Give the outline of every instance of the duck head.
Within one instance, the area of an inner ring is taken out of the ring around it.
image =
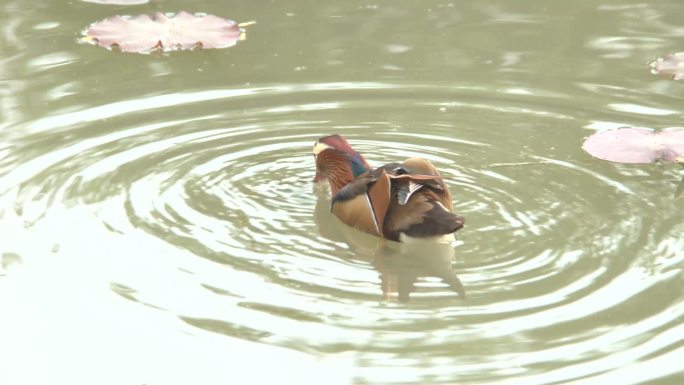
[[[362,155],[352,149],[346,139],[339,135],[335,134],[320,138],[314,145],[313,152],[316,162],[316,175],[313,181],[318,182],[327,179],[334,195],[343,187],[352,181],[357,177],[369,171],[370,167]]]

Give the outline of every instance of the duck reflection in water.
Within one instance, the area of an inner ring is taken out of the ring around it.
[[[385,300],[390,301],[409,302],[410,294],[417,289],[416,285],[421,279],[429,277],[439,278],[462,298],[466,297],[465,289],[452,267],[454,255],[454,248],[450,243],[420,241],[412,243],[401,243],[389,241],[363,233],[346,225],[337,219],[330,211],[330,199],[324,186],[319,185],[314,187],[318,198],[315,205],[314,218],[317,232],[322,236],[335,242],[345,243],[354,253],[356,259],[368,261],[379,273],[382,293]]]
[[[383,292],[388,299],[397,294],[400,301],[406,302],[419,277],[431,276],[440,278],[461,296],[465,298],[465,292],[460,281],[451,268],[453,249],[449,243],[453,239],[453,233],[464,226],[464,218],[452,213],[451,195],[440,174],[430,162],[421,158],[411,158],[401,163],[391,163],[372,170],[363,157],[351,148],[347,141],[339,135],[331,135],[319,139],[314,146],[314,155],[316,162],[316,173],[315,182],[327,181],[331,191],[331,199],[324,193],[319,193],[315,214],[316,223],[320,234],[332,240],[346,242],[356,251],[367,249],[370,241],[374,265],[381,275]],[[356,230],[374,235],[371,240]]]

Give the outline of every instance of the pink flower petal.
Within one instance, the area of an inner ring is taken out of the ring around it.
[[[684,79],[684,52],[679,52],[681,53],[668,54],[662,57],[657,58],[656,60],[650,63],[651,71],[654,74],[669,76],[676,80]]]
[[[212,15],[195,15],[182,11],[175,15],[157,12],[152,18],[148,15],[128,16],[114,16],[92,24],[84,33],[86,40],[106,48],[116,47],[123,52],[147,53],[159,49],[164,51],[193,49],[197,47],[208,48],[225,48],[235,45],[241,38],[242,30],[236,22]]]
[[[586,139],[582,147],[586,152],[599,159],[623,163],[651,163],[657,161],[663,161],[674,162],[684,156],[684,129],[672,129],[656,133],[650,129],[640,128],[621,128],[593,134]]]
[[[149,0],[81,0],[85,2],[104,4],[126,5],[131,5],[144,4],[149,2]]]

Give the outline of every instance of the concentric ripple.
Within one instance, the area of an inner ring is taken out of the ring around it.
[[[684,351],[682,280],[684,250],[681,202],[671,198],[680,175],[666,166],[624,167],[593,161],[578,150],[583,131],[557,128],[587,125],[573,115],[566,99],[542,90],[501,89],[494,98],[482,89],[382,83],[344,83],[220,90],[148,97],[45,118],[25,126],[27,133],[0,150],[0,212],[11,236],[4,247],[7,252],[30,260],[46,244],[43,254],[83,253],[106,266],[101,277],[116,294],[179,318],[188,331],[199,329],[313,354],[338,354],[352,360],[359,382],[483,383],[631,383],[673,375]],[[343,133],[373,165],[417,155],[429,159],[443,172],[454,195],[455,211],[467,218],[466,227],[448,249],[408,257],[395,247],[342,227],[326,210],[327,189],[313,186],[314,168],[310,148],[317,137],[334,132]],[[409,276],[418,280],[407,305],[394,302],[391,280]],[[468,298],[463,301],[435,276],[452,269],[463,282]]]

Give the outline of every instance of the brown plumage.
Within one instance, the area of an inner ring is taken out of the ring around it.
[[[462,228],[464,224],[464,218],[452,213],[451,195],[440,174],[430,162],[421,158],[410,158],[401,163],[391,163],[372,170],[361,156],[349,146],[345,139],[338,135],[331,135],[320,139],[314,146],[318,179],[324,178],[328,180],[333,195],[331,210],[342,222],[365,232],[396,241],[406,241],[410,238],[431,239],[450,234]]]

